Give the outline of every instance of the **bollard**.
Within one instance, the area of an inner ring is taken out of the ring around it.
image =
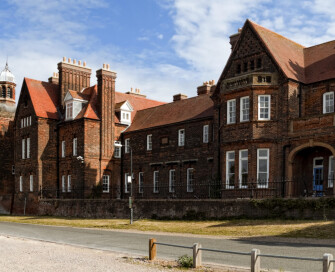
[[[323,272],[333,272],[333,264],[332,259],[333,261],[333,255],[331,254],[324,254],[323,257]]]
[[[157,252],[156,246],[155,241],[156,243],[156,239],[153,238],[149,240],[149,260],[155,260]]]
[[[251,272],[260,272],[260,256],[257,256],[260,254],[260,250],[256,249],[252,249],[251,254]]]
[[[195,243],[194,242],[193,249],[193,268],[196,268],[202,265],[202,259],[201,252],[200,247],[201,249],[201,244]]]

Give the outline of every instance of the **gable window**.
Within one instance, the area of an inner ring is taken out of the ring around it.
[[[129,183],[131,182],[128,182],[132,180],[128,177],[130,177],[129,173],[125,173],[125,181],[124,185],[125,183],[125,188],[124,189],[125,193],[129,193],[128,184]]]
[[[226,154],[226,187],[227,189],[231,189],[234,188],[235,178],[235,151],[228,151]]]
[[[25,139],[22,139],[22,159],[25,159]]]
[[[143,172],[139,172],[139,193],[143,193],[144,189],[143,190],[144,182],[144,174]]]
[[[230,100],[228,100],[227,103],[227,124],[232,124],[236,122],[236,100],[234,99]]]
[[[187,192],[193,192],[194,176],[194,169],[192,168],[188,168],[187,171]]]
[[[152,135],[147,135],[147,149],[148,151],[152,150]]]
[[[108,175],[103,175],[103,180],[102,189],[103,193],[109,193],[109,188],[110,176]]]
[[[248,150],[240,150],[239,153],[239,187],[242,188],[247,188],[248,174]]]
[[[331,156],[329,158],[329,165],[328,182],[328,188],[333,188],[334,182],[334,158],[335,157]]]
[[[323,94],[323,113],[330,113],[334,112],[334,92],[328,92]]]
[[[71,175],[68,175],[67,178],[67,192],[71,192],[72,185],[71,184]]]
[[[268,184],[269,174],[269,149],[258,149],[257,152],[257,180],[258,188],[267,188]]]
[[[62,141],[61,148],[61,152],[62,158],[65,158],[66,150],[65,151],[66,147],[65,141]]]
[[[66,192],[66,176],[64,175],[62,175],[62,192]]]
[[[249,121],[249,97],[242,97],[240,100],[240,121],[243,122]]]
[[[70,102],[66,103],[66,120],[70,120],[73,119],[73,102]]]
[[[271,96],[269,95],[259,95],[258,98],[258,120],[270,120],[270,114]]]
[[[170,171],[169,169],[169,192],[175,192],[175,182],[176,178],[175,169],[171,169]]]
[[[203,128],[203,143],[208,143],[209,141],[209,125],[204,125]]]
[[[159,171],[154,171],[153,176],[153,186],[154,184],[153,191],[154,193],[158,193],[159,191],[158,185],[159,181]]]
[[[125,139],[125,153],[129,153],[130,151],[130,138],[126,138],[128,139]]]
[[[25,157],[30,158],[30,138],[28,138],[26,139],[27,151],[27,156]]]
[[[73,138],[73,156],[77,156],[77,138]]]
[[[33,192],[33,175],[30,175],[30,192]]]
[[[23,178],[21,175],[19,178],[19,191],[22,192],[23,190]]]
[[[185,129],[179,129],[178,132],[178,146],[184,146],[185,144]]]

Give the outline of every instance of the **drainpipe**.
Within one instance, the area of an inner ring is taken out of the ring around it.
[[[219,105],[218,110],[218,171],[220,181],[221,179],[221,153],[220,149],[221,135],[220,130],[221,132],[221,125],[220,127],[221,121],[220,122],[221,112],[221,108]]]
[[[298,89],[299,106],[299,119],[301,116],[301,106],[302,102],[301,104],[302,100],[302,91],[301,84],[299,84]]]
[[[120,181],[120,197],[122,200],[124,196],[123,193],[124,195],[123,180],[123,171],[124,165],[123,167],[125,153],[124,150],[124,148],[121,148],[120,153],[121,151],[121,156],[120,173],[121,178]],[[125,143],[124,142],[124,135],[121,131],[121,144]]]
[[[286,149],[291,146],[291,144],[287,144],[283,146],[282,154],[283,158],[282,173],[282,180],[283,178],[282,187],[282,197],[285,197],[286,190],[285,192],[286,186],[286,179],[285,175],[286,169]],[[293,181],[288,181],[291,182]]]

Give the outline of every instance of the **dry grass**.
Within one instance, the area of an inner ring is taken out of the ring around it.
[[[0,216],[0,221],[36,224],[64,226],[105,229],[119,229],[148,231],[178,233],[196,234],[217,236],[236,237],[258,237],[262,236],[267,237],[275,236],[305,238],[335,239],[335,221],[279,220],[246,220],[242,219],[238,220],[206,221],[177,221],[155,220],[139,220],[130,225],[129,220],[119,219],[89,219],[67,218],[38,216]]]

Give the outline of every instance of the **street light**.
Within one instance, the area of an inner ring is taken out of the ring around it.
[[[130,224],[133,224],[133,172],[132,168],[133,164],[132,157],[132,149],[130,145],[128,145],[128,147],[130,150],[130,176],[127,177],[127,183],[130,183],[130,195],[129,199],[130,217]],[[123,147],[123,146],[119,141],[115,141],[114,144],[115,147]]]

